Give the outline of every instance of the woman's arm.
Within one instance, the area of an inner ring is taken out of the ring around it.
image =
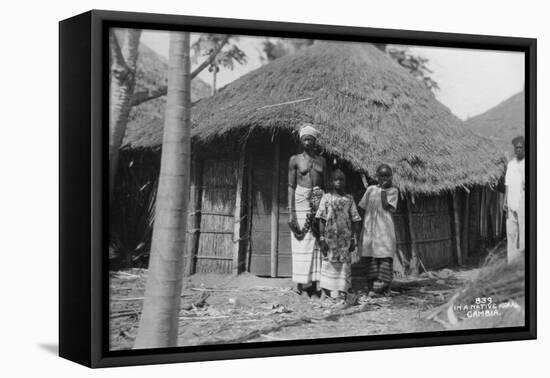
[[[507,202],[508,196],[508,185],[505,186],[505,191],[503,205],[503,210],[505,214],[505,216],[507,216],[508,208]]]
[[[322,254],[326,256],[326,254],[328,251],[328,246],[325,240],[325,232],[326,220],[321,218],[319,220],[319,232],[320,236],[319,239],[319,243]]]
[[[507,216],[508,210],[508,202],[509,188],[509,184],[511,183],[513,170],[510,167],[511,162],[508,162],[506,169],[505,177],[504,181],[505,187],[505,191],[503,207],[504,215]]]
[[[362,226],[362,222],[360,221],[354,221],[352,224],[352,230],[357,240],[359,238],[361,231]]]
[[[359,258],[357,254],[358,252],[358,245],[360,241],[360,235],[362,227],[362,222],[360,221],[353,221],[352,226],[352,237],[349,249],[349,252],[353,252],[355,254],[355,258],[352,254],[352,263],[355,263],[359,261]]]
[[[289,160],[288,183],[288,199],[289,221],[291,223],[296,220],[295,205],[295,200],[296,176],[297,172],[296,167],[295,156],[292,156]]]
[[[324,239],[325,228],[326,224],[326,220],[324,219],[319,219],[319,231],[320,237]]]
[[[348,194],[348,197],[351,202],[349,213],[350,218],[352,223],[351,225],[352,237],[350,248],[350,253],[356,249],[356,244],[359,240],[359,238],[362,226],[362,218],[360,214],[352,196]]]

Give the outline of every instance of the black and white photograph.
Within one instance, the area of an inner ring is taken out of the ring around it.
[[[550,31],[545,3],[533,0],[390,1],[314,0],[251,1],[93,0],[50,2],[31,1],[6,2],[2,24],[2,174],[2,360],[1,377],[68,377],[301,378],[398,377],[402,378],[543,377],[550,345],[548,276],[550,239],[546,237],[550,211],[549,147]]]
[[[140,29],[113,27],[108,29],[109,74],[108,163],[108,351],[256,343],[266,344],[303,340],[516,328],[526,326],[526,237],[526,206],[529,189],[524,162],[530,146],[526,134],[526,60],[524,52],[384,43]]]

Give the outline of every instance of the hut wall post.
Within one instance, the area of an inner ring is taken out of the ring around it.
[[[463,260],[466,260],[469,256],[469,244],[470,224],[469,220],[470,214],[470,193],[467,189],[465,192],[464,210],[463,217],[462,234],[463,256]]]
[[[192,164],[192,179],[190,189],[190,208],[191,210],[189,216],[189,236],[187,262],[186,260],[184,275],[189,276],[195,272],[195,268],[196,258],[198,251],[200,236],[202,188],[202,162],[198,159],[193,159]]]
[[[457,263],[460,267],[463,262],[462,255],[461,240],[460,225],[459,202],[458,194],[456,190],[455,190],[452,195],[453,208],[454,220],[455,235],[455,239],[457,258]]]
[[[483,245],[485,245],[487,240],[487,224],[486,193],[486,189],[485,187],[481,189],[481,202],[480,209],[481,207],[480,216],[480,232],[481,236],[483,239]]]
[[[278,246],[279,224],[279,171],[280,149],[280,142],[278,134],[274,141],[273,170],[272,190],[271,213],[271,264],[270,269],[271,277],[277,277],[278,267]]]
[[[253,184],[252,180],[253,174],[253,160],[250,155],[246,160],[246,173],[247,177],[246,184],[246,190],[247,196],[246,205],[247,219],[246,217],[247,227],[247,241],[246,246],[245,267],[245,271],[250,272],[250,267],[252,252],[252,226],[253,204]]]
[[[240,273],[241,259],[241,233],[243,222],[242,215],[243,211],[242,201],[245,158],[246,154],[244,145],[239,154],[238,166],[236,171],[237,175],[235,204],[234,219],[233,242],[232,274],[236,274]]]
[[[406,203],[407,203],[407,210],[406,208],[409,231],[411,251],[410,272],[411,276],[418,276],[419,272],[419,261],[417,245],[416,241],[417,241],[414,227],[414,223],[412,211],[412,207],[409,199]]]

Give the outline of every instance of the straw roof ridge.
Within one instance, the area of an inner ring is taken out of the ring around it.
[[[135,107],[133,107],[129,115],[129,120],[125,137],[123,144],[123,148],[157,148],[162,143],[162,134],[166,101],[166,96],[147,101]],[[160,55],[143,43],[140,43],[138,53],[137,69],[136,76],[135,93],[148,90],[154,90],[167,84],[168,64],[168,60]],[[191,99],[194,103],[200,99],[211,95],[211,86],[196,76],[191,83]]]
[[[516,136],[525,134],[525,94],[523,90],[503,101],[480,115],[470,118],[465,121],[465,125],[474,132],[485,136],[493,140],[499,149],[503,151],[511,151],[511,140]]]
[[[432,92],[385,54],[370,44],[317,41],[313,46],[283,57],[250,72],[219,90],[214,96],[200,100],[194,107],[192,114],[194,140],[203,143],[239,132],[250,133],[255,130],[297,133],[301,122],[311,122],[322,132],[318,142],[324,150],[345,159],[356,169],[373,174],[380,163],[389,163],[394,171],[394,183],[401,191],[413,193],[438,193],[472,185],[494,183],[502,173],[503,167],[490,140],[476,135],[465,129],[463,123],[435,98]]]

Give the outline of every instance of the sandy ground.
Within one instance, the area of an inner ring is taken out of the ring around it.
[[[475,269],[452,271],[445,269],[432,278],[425,276],[414,279],[395,280],[391,287],[394,292],[391,297],[378,296],[370,299],[360,289],[351,302],[345,304],[329,298],[322,300],[297,294],[292,290],[293,284],[290,279],[261,278],[247,273],[236,276],[209,274],[198,274],[184,279],[180,316],[179,345],[219,344],[316,338],[438,331],[445,329],[439,322],[425,319],[432,310],[445,303],[451,295],[476,273]],[[110,276],[110,344],[112,350],[128,349],[132,347],[137,331],[147,273],[145,269],[133,269],[125,271],[112,272]]]

